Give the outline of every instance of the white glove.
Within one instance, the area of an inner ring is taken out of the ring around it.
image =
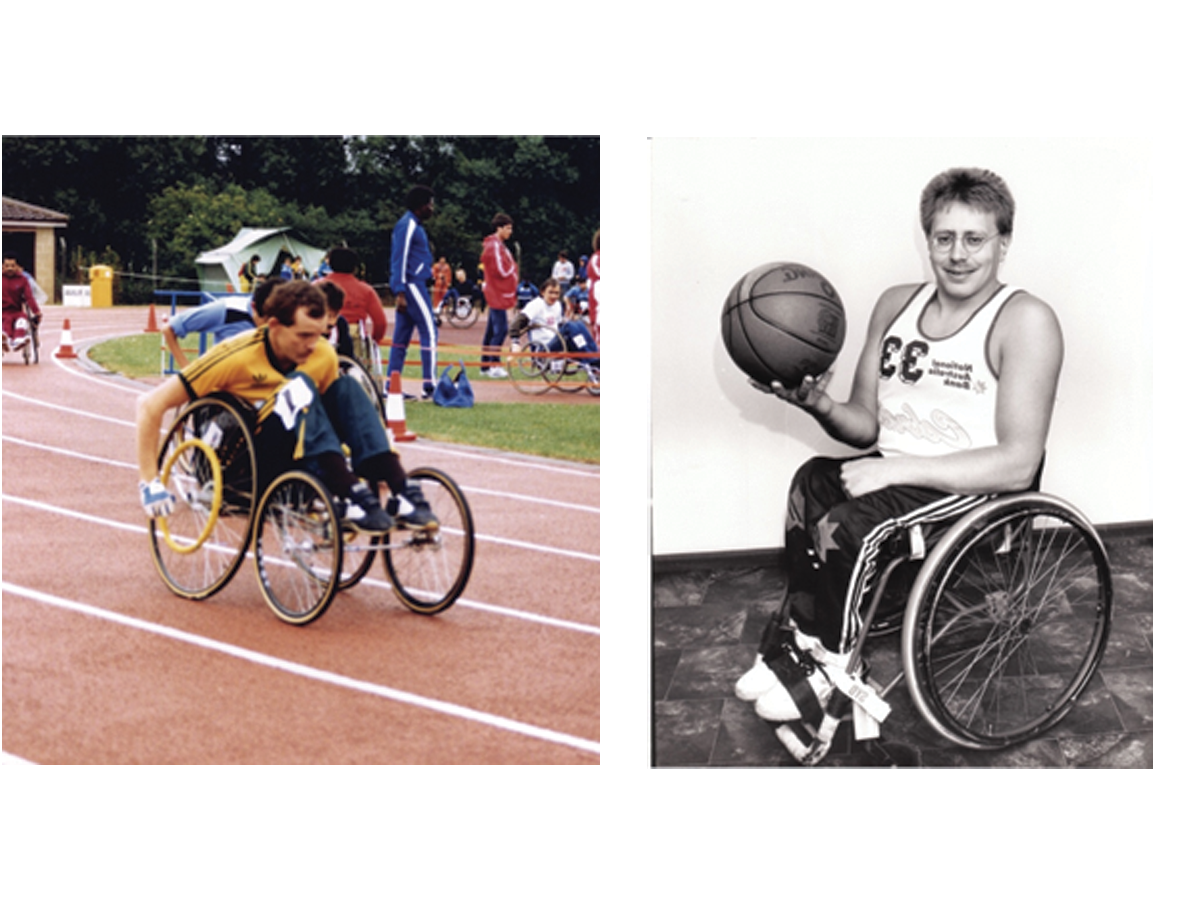
[[[175,498],[162,484],[157,476],[152,482],[139,482],[141,504],[149,517],[156,517],[169,515],[174,508]]]

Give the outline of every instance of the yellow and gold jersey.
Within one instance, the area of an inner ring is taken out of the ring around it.
[[[339,370],[336,351],[328,341],[320,340],[310,357],[298,367],[289,367],[277,359],[272,352],[267,337],[268,329],[264,326],[220,343],[184,369],[179,375],[193,399],[216,392],[226,392],[257,406],[272,397],[278,389],[286,384],[289,376],[296,371],[307,373],[316,385],[319,392],[324,393],[338,376]]]

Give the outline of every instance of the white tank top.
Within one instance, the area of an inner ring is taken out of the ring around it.
[[[957,332],[941,338],[928,337],[920,328],[920,318],[937,289],[935,284],[925,284],[917,291],[887,329],[881,342],[878,397],[880,428],[877,448],[886,456],[895,455],[936,456],[967,449],[996,445],[995,418],[998,378],[987,358],[988,338],[999,311],[1019,288],[1003,286],[987,300]]]

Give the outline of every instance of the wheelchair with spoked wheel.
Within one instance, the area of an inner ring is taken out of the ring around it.
[[[837,715],[844,722],[853,709],[856,738],[872,739],[889,711],[886,696],[903,681],[919,714],[939,736],[965,748],[993,751],[1033,739],[1063,720],[1089,684],[1102,659],[1111,626],[1113,586],[1108,554],[1094,527],[1076,507],[1035,488],[1029,491],[980,498],[962,517],[949,521],[915,518],[883,538],[877,571],[845,669],[848,676]],[[902,670],[885,684],[864,663],[869,639],[900,632]],[[786,601],[774,621],[786,621]]]
[[[178,596],[198,601],[212,597],[233,579],[244,559],[253,558],[259,586],[271,610],[283,621],[296,625],[309,624],[326,612],[338,590],[349,588],[364,578],[376,556],[381,556],[395,596],[411,611],[431,616],[447,609],[462,595],[473,567],[475,537],[471,510],[461,490],[449,475],[434,468],[415,468],[406,474],[420,486],[440,526],[430,531],[411,532],[399,527],[384,535],[363,535],[342,519],[340,505],[320,479],[305,470],[292,468],[265,482],[255,446],[256,411],[248,403],[220,392],[194,400],[182,409],[161,444],[158,457],[159,480],[177,497],[171,514],[149,520],[149,535],[156,568],[168,587]]]
[[[903,679],[919,713],[939,735],[964,747],[983,750],[1004,748],[1042,735],[1068,715],[1100,665],[1111,625],[1113,586],[1108,554],[1094,527],[1078,509],[1053,495],[1033,490],[989,498],[951,524],[915,522],[897,536],[867,608],[851,665],[862,656],[864,642],[874,636],[900,630],[903,671],[879,691],[883,697]],[[905,598],[903,606],[888,608],[888,595]]]
[[[518,391],[529,394],[542,394],[553,388],[565,392],[576,392],[586,389],[589,394],[600,396],[600,366],[599,351],[584,325],[567,321],[560,326],[532,325],[518,317],[510,330],[513,341],[513,350],[507,354],[506,363],[509,378]]]

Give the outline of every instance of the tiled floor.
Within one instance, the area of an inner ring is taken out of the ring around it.
[[[751,665],[766,620],[778,604],[786,582],[777,563],[685,569],[676,561],[656,561],[653,574],[654,710],[654,766],[707,767],[791,766],[796,764],[750,705],[733,695],[735,681]],[[1067,718],[1042,738],[1004,751],[984,752],[965,750],[937,736],[919,715],[903,685],[887,695],[892,707],[878,742],[854,743],[850,726],[844,723],[821,765],[849,767],[892,765],[923,767],[1144,768],[1153,766],[1152,655],[1153,540],[1151,527],[1106,537],[1114,578],[1114,613],[1111,633],[1100,670]],[[898,636],[873,640],[867,653],[875,674],[900,672]]]

